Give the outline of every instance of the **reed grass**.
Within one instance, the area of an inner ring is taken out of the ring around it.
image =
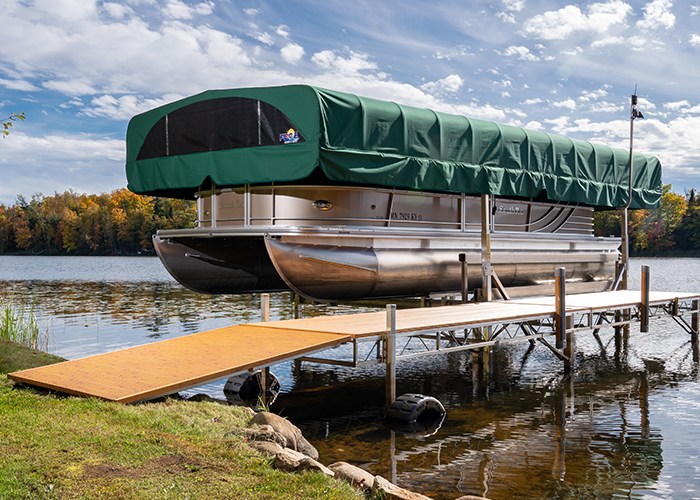
[[[17,302],[10,298],[4,297],[0,297],[0,339],[17,343],[33,349],[38,349],[44,351],[48,351],[49,345],[49,340],[48,329],[41,328],[36,317],[33,304],[21,301]]]

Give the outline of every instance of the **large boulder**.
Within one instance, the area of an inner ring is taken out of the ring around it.
[[[329,465],[328,468],[335,473],[335,477],[344,480],[353,486],[361,489],[367,491],[371,490],[374,482],[374,476],[368,472],[354,465],[341,461]]]
[[[430,500],[430,497],[401,488],[387,480],[381,476],[377,475],[374,479],[372,490],[375,494],[384,495],[381,497],[391,500]]]
[[[264,441],[277,443],[283,448],[288,446],[287,439],[281,434],[273,429],[273,427],[269,425],[263,425],[250,428],[242,429],[240,432],[245,439],[249,441]]]
[[[282,452],[285,448],[281,446],[277,443],[266,441],[253,441],[248,443],[250,446],[260,452],[272,458],[274,458],[277,454]]]
[[[319,471],[331,477],[334,477],[334,472],[319,462],[311,458],[300,452],[288,448],[284,448],[277,443],[266,441],[253,441],[248,444],[253,448],[273,459],[273,466],[277,469],[287,472],[296,472],[306,470],[314,470]]]
[[[300,429],[287,420],[273,413],[263,411],[255,414],[249,424],[262,425],[268,425],[287,440],[287,448],[300,452],[314,460],[318,460],[319,456],[318,452],[304,437]]]

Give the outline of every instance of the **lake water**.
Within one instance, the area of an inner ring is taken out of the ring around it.
[[[700,498],[700,366],[694,361],[688,335],[669,318],[652,319],[650,333],[642,334],[633,326],[628,340],[616,349],[611,328],[602,330],[599,343],[589,332],[577,334],[577,370],[572,380],[562,377],[562,364],[542,345],[529,352],[527,343],[494,349],[494,370],[488,382],[472,376],[470,353],[433,356],[397,363],[398,393],[417,392],[437,397],[449,411],[446,420],[433,435],[397,433],[382,425],[383,367],[377,366],[354,369],[287,363],[272,367],[284,389],[272,408],[301,426],[326,463],[343,459],[435,498],[447,499],[469,494],[500,498]],[[36,257],[0,256],[0,295],[32,304],[42,326],[49,334],[50,351],[70,359],[259,319],[259,296],[205,296],[188,291],[172,280],[156,258]],[[640,265],[650,264],[652,290],[700,292],[700,259],[632,259],[631,287],[638,287]],[[271,319],[291,318],[292,308],[289,293],[271,294]],[[303,315],[349,313],[350,307],[319,305],[304,307]],[[222,381],[196,389],[221,399]],[[348,354],[341,349],[333,352],[334,358]]]

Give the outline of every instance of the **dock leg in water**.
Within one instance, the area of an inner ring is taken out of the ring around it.
[[[385,382],[386,388],[386,401],[385,403],[387,408],[393,403],[396,398],[396,348],[395,344],[396,340],[396,304],[387,304],[386,309],[386,331],[385,338],[383,343],[384,347],[384,359],[386,367],[386,378]]]

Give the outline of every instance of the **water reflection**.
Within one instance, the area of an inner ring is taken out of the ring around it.
[[[351,381],[323,390],[310,384],[305,392],[300,386],[294,393],[281,396],[278,403],[293,421],[305,421],[304,430],[326,461],[345,460],[394,480],[399,484],[438,498],[454,498],[460,495],[483,495],[492,498],[590,498],[664,496],[664,488],[659,483],[664,464],[663,447],[664,422],[655,421],[651,409],[650,397],[689,377],[667,372],[662,364],[648,363],[642,372],[626,365],[622,370],[602,373],[600,359],[589,358],[582,361],[581,376],[563,383],[547,383],[527,388],[516,382],[517,374],[502,369],[485,397],[483,386],[474,391],[468,373],[444,373],[421,380],[403,380],[399,392],[411,392],[427,384],[432,392],[448,409],[448,416],[436,435],[401,435],[382,425],[382,377],[359,384]],[[696,472],[692,477],[673,479],[692,484],[699,479]],[[656,400],[657,408],[668,408],[669,403]]]

